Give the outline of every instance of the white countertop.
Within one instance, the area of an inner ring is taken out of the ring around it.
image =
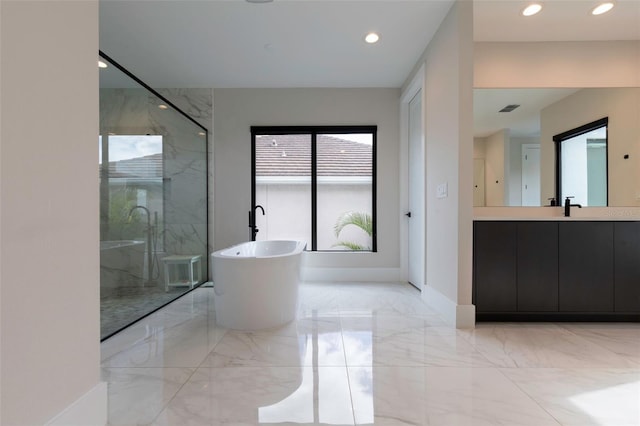
[[[563,216],[555,217],[537,217],[515,216],[482,216],[478,217],[474,217],[473,221],[640,221],[640,217],[635,216],[623,217],[618,216],[602,217],[567,217]]]
[[[640,221],[640,207],[599,207],[571,208],[571,217],[564,217],[564,207],[474,207],[474,220],[477,221]]]

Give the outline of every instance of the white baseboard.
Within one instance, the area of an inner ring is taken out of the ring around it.
[[[475,305],[469,304],[471,305],[456,305],[456,328],[461,329],[475,328],[475,318],[476,316]]]
[[[108,388],[106,382],[100,382],[93,388],[62,411],[51,420],[44,425],[46,426],[105,426],[107,422]]]
[[[422,298],[426,304],[442,315],[446,322],[454,326],[459,329],[475,327],[475,305],[459,305],[429,285],[423,286]]]
[[[302,277],[304,281],[325,282],[397,282],[400,278],[400,268],[334,268],[312,267],[303,267]]]

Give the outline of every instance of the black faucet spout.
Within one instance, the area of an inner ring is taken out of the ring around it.
[[[570,217],[570,211],[571,207],[575,207],[582,208],[582,204],[571,204],[571,203],[570,199],[575,197],[571,196],[567,196],[565,199],[564,210],[564,216],[566,217]]]
[[[251,240],[255,242],[256,235],[259,231],[256,225],[256,221],[255,214],[258,209],[260,209],[262,213],[263,217],[265,215],[265,211],[263,207],[260,205],[256,205],[253,209],[253,211],[249,211],[249,226],[251,229]]]

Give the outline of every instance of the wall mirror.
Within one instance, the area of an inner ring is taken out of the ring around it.
[[[594,190],[596,181],[605,186],[590,202],[587,195],[582,199],[585,205],[640,206],[640,88],[524,88],[520,89],[474,89],[474,206],[548,206],[551,199],[561,198],[560,205],[565,195],[579,195],[558,190],[557,158],[564,164],[579,162],[570,149],[565,150],[566,160],[557,156],[554,136],[566,134],[572,130],[607,117],[606,147],[603,151],[603,135],[590,137],[589,148],[593,162],[598,158],[607,166],[592,176]],[[569,192],[578,190],[564,186]]]
[[[607,181],[608,177],[607,168],[607,133],[608,117],[601,119],[554,136],[556,159],[556,199],[561,201],[571,197],[571,202],[583,206],[608,206],[608,200]]]

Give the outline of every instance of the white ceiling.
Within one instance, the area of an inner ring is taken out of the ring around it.
[[[407,77],[452,5],[452,0],[280,0],[265,4],[251,4],[242,0],[100,0],[100,48],[154,88],[171,87],[400,87]],[[474,0],[474,40],[479,41],[527,41],[640,40],[640,0],[617,0],[615,9],[604,15],[595,17],[589,14],[598,0],[545,0],[543,12],[533,17],[524,18],[519,13],[530,2],[517,0]],[[558,90],[532,92],[507,90],[502,93],[495,91],[475,95],[476,136],[485,136],[503,128],[511,128],[514,135],[536,134],[536,114],[524,117],[527,111],[537,111],[566,94]],[[368,31],[377,31],[382,39],[375,45],[368,45],[362,40]],[[509,103],[521,103],[522,107],[507,115],[497,115],[497,110]],[[102,72],[101,85],[109,85],[107,73]]]
[[[452,4],[452,0],[279,0],[265,4],[252,4],[240,0],[100,0],[100,48],[153,87],[400,87],[425,48]],[[519,14],[528,2],[517,0],[474,0],[474,32],[476,41],[620,40],[640,39],[640,0],[617,0],[617,6],[609,13],[595,18],[589,13],[597,0],[545,0],[543,12],[533,17],[525,18]],[[364,35],[371,30],[381,33],[381,41],[374,46],[363,43]]]
[[[475,0],[474,9],[474,41],[585,41],[608,40],[640,40],[640,0],[617,0],[616,5],[611,11],[599,16],[591,16],[591,10],[604,0],[538,0],[544,6],[540,13],[531,17],[524,17],[520,14],[526,5],[536,1],[502,0]]]
[[[251,4],[241,0],[225,1],[203,0],[144,1],[100,0],[100,49],[154,87],[400,87],[417,61],[451,6],[452,0],[429,1],[307,0],[278,0],[265,4]],[[363,37],[370,31],[377,31],[382,39],[375,45],[366,44]]]

